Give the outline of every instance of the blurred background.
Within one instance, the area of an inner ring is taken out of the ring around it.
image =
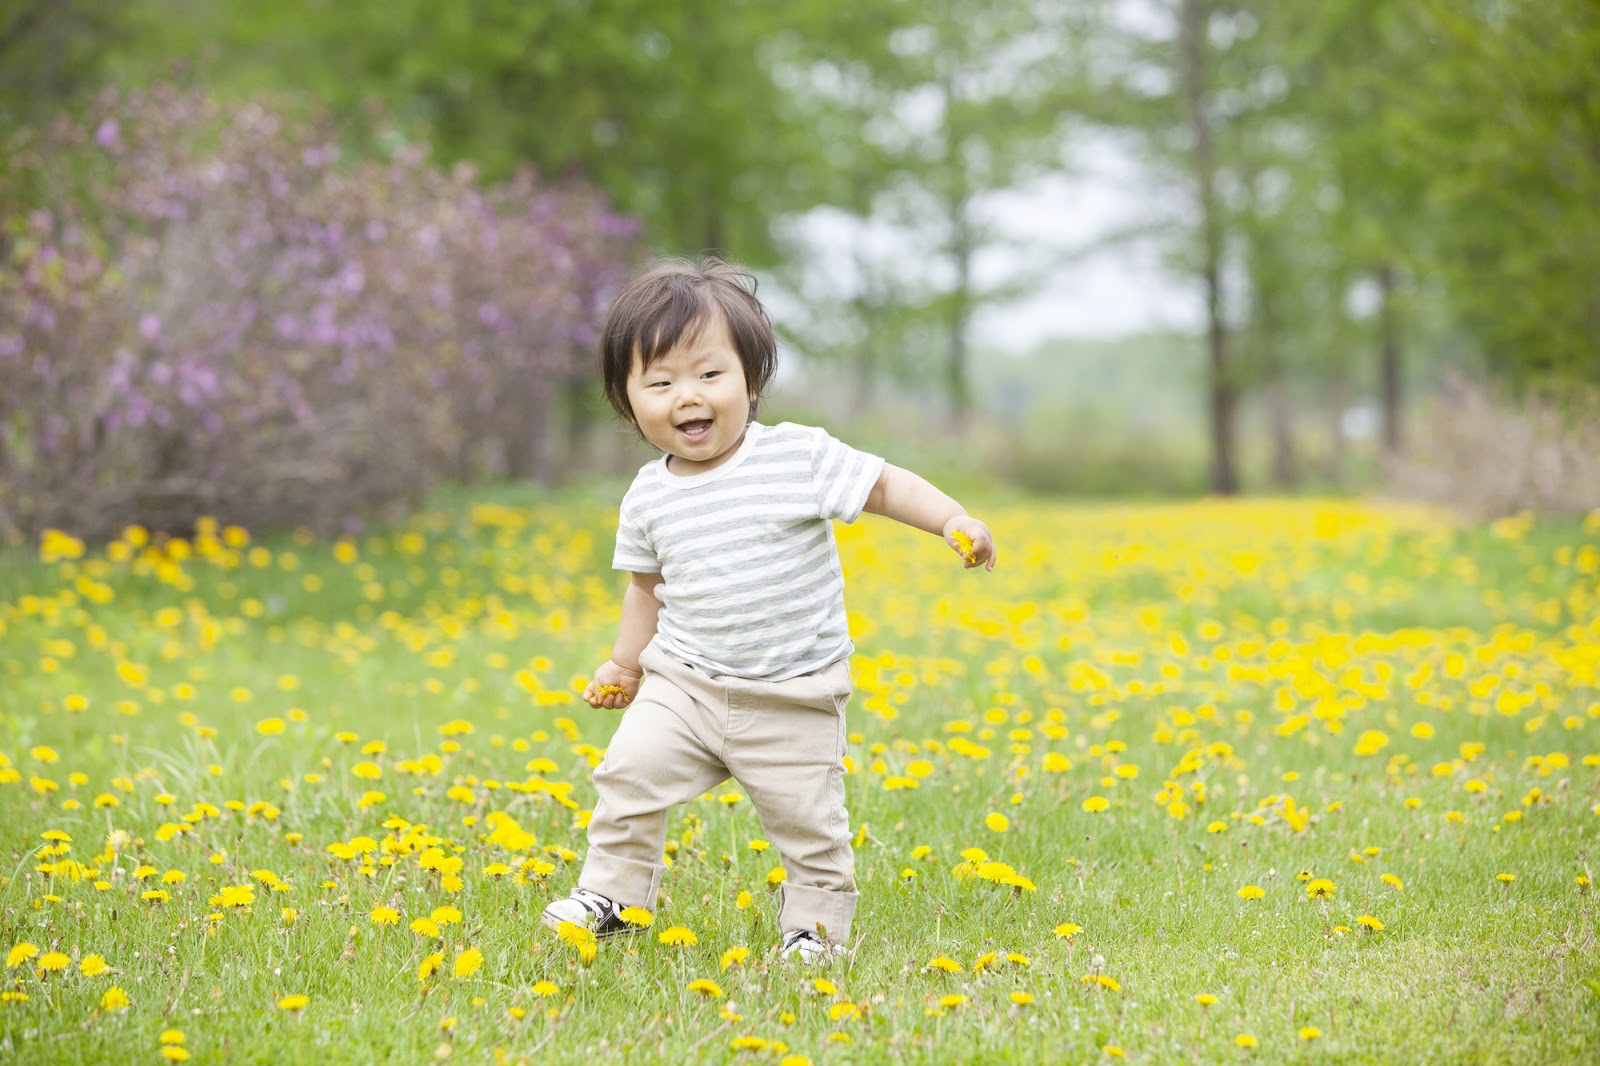
[[[201,514],[249,526],[339,529],[402,512],[442,485],[515,479],[557,484],[623,474],[647,456],[600,403],[591,354],[598,322],[618,284],[652,256],[718,252],[755,268],[785,344],[785,368],[762,417],[817,420],[848,441],[954,482],[1085,497],[1380,492],[1438,500],[1477,515],[1600,507],[1600,8],[1590,0],[853,0],[673,0],[0,0],[0,540],[21,541],[53,526],[95,537],[123,529],[187,530]]]

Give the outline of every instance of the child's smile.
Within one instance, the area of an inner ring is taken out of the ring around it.
[[[638,429],[649,443],[669,454],[669,471],[681,475],[701,473],[719,466],[737,451],[749,422],[752,402],[743,366],[720,314],[708,320],[697,336],[683,340],[646,368],[636,361],[627,383],[627,394]]]

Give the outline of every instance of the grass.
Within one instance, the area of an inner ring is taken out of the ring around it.
[[[601,946],[592,962],[537,923],[537,911],[577,877],[589,775],[616,717],[573,702],[574,686],[610,649],[621,583],[608,567],[613,517],[607,495],[453,495],[403,526],[344,544],[212,530],[175,549],[131,543],[0,560],[0,943],[7,953],[0,1049],[11,1063],[163,1062],[163,1046],[207,1062],[623,1061],[874,1062],[1588,1062],[1600,1047],[1590,856],[1600,824],[1600,521],[1465,528],[1427,511],[1319,500],[1082,508],[1011,500],[989,511],[1002,551],[995,574],[966,573],[936,540],[871,518],[839,530],[857,646],[848,777],[862,899],[850,959],[822,972],[782,966],[772,957],[775,856],[733,782],[672,815],[672,861],[651,929]],[[661,943],[671,925],[695,932],[693,946]],[[437,938],[410,928],[442,907]],[[1314,877],[1333,882],[1331,898],[1308,895]]]

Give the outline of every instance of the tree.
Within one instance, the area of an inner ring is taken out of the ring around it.
[[[526,163],[555,178],[576,172],[610,192],[622,210],[640,217],[657,249],[674,255],[718,251],[757,265],[774,260],[773,219],[831,197],[829,147],[813,137],[810,100],[778,81],[779,72],[870,47],[879,16],[901,0],[880,0],[843,9],[817,2],[778,7],[752,2],[601,0],[535,3],[513,0],[438,3],[433,0],[342,0],[338,3],[273,0],[141,0],[148,15],[166,26],[164,54],[196,54],[201,72],[212,86],[296,93],[330,107],[345,120],[375,131],[374,102],[382,101],[383,120],[425,132],[445,160],[471,159],[493,180]]]
[[[927,344],[908,345],[937,323],[941,365],[929,376],[915,359],[868,355],[868,377],[886,368],[902,377],[915,373],[935,379],[958,426],[971,412],[972,319],[982,307],[1021,295],[1033,282],[1023,276],[985,284],[976,275],[980,254],[1010,241],[985,218],[991,198],[1061,167],[1066,107],[1077,96],[1071,71],[1082,29],[1073,23],[1080,5],[1048,2],[1021,5],[1007,0],[940,0],[920,6],[887,36],[887,49],[846,78],[818,88],[860,129],[860,143],[849,156],[851,228],[855,229],[843,302],[857,325],[852,331],[869,349],[926,350]],[[830,277],[822,287],[837,303],[840,281]]]

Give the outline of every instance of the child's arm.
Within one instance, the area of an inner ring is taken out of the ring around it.
[[[864,509],[942,537],[964,560],[967,568],[982,566],[992,572],[996,561],[996,551],[992,536],[986,524],[968,515],[959,503],[917,474],[886,463],[880,476],[870,493]]]
[[[661,574],[634,572],[624,593],[619,631],[611,658],[597,668],[582,697],[593,707],[620,708],[629,704],[637,693],[642,674],[638,659],[639,655],[655,635],[661,603],[654,591],[662,580]]]

